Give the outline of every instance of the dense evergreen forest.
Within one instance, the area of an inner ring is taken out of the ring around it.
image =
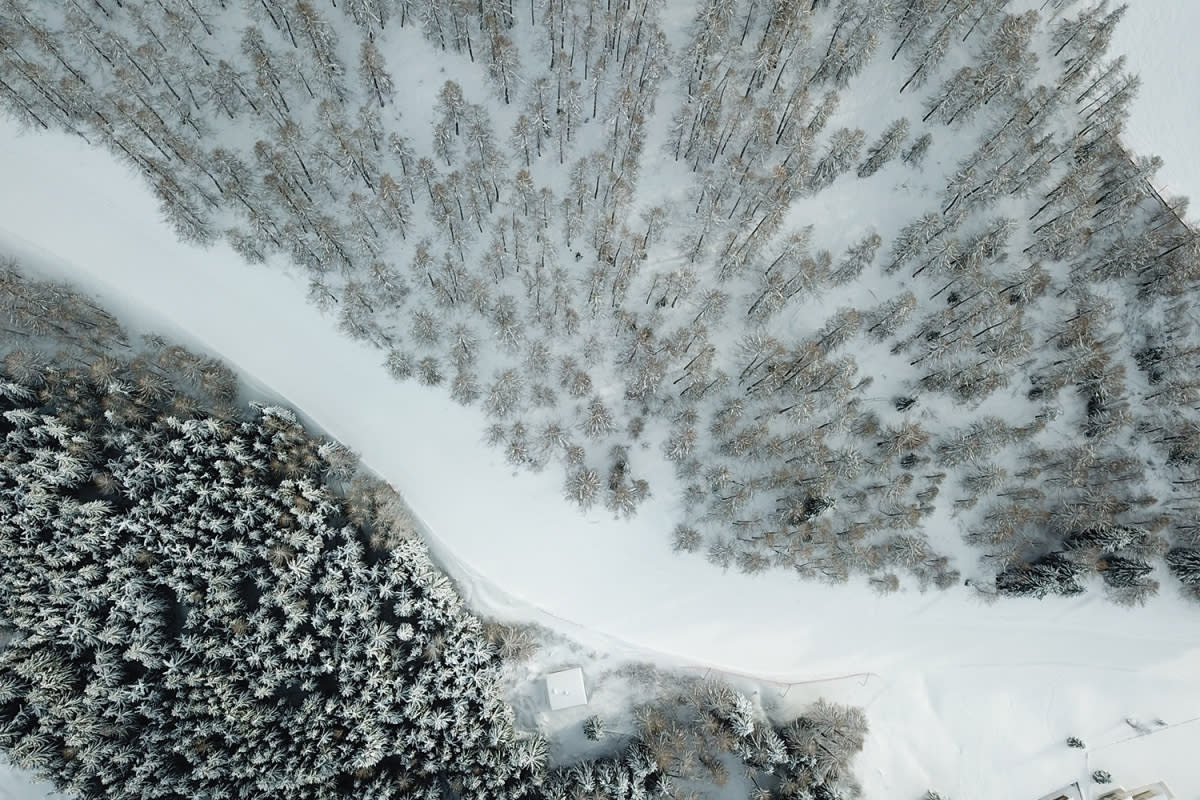
[[[179,235],[201,243],[224,237],[251,262],[282,254],[305,271],[312,301],[336,316],[347,335],[376,344],[391,375],[441,387],[457,402],[479,405],[491,420],[484,436],[519,467],[560,470],[570,499],[629,516],[655,490],[680,496],[674,546],[749,573],[777,566],[830,582],[865,573],[885,593],[907,576],[920,586],[961,583],[955,550],[964,535],[1001,594],[1076,593],[1097,572],[1115,600],[1141,603],[1170,571],[1193,593],[1200,584],[1196,483],[1200,481],[1197,334],[1189,303],[1200,272],[1200,251],[1182,199],[1160,196],[1152,182],[1160,160],[1130,155],[1119,138],[1138,79],[1106,51],[1124,6],[1068,0],[708,0],[694,7],[656,0],[478,0],[154,0],[2,1],[0,99],[31,128],[66,128],[122,155],[148,178]]]
[[[337,443],[313,437],[284,407],[256,405],[241,413],[237,382],[224,365],[154,337],[131,342],[115,319],[66,286],[26,280],[8,264],[0,273],[0,305],[8,321],[0,348],[0,747],[15,764],[37,771],[73,796],[85,798],[515,798],[687,798],[724,784],[734,766],[772,798],[851,797],[858,792],[847,764],[862,746],[866,723],[861,711],[821,702],[804,715],[774,728],[745,697],[717,683],[681,681],[678,696],[640,710],[636,734],[614,743],[611,757],[551,768],[543,737],[516,729],[500,683],[505,626],[486,627],[468,611],[414,534],[406,508],[389,487],[360,472],[353,456]]]

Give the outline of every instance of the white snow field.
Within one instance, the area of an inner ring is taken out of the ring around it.
[[[787,574],[722,574],[700,558],[674,556],[666,543],[675,505],[670,475],[649,476],[658,492],[633,522],[616,522],[603,510],[584,516],[560,499],[561,476],[514,474],[500,453],[483,445],[483,414],[450,402],[442,390],[392,382],[381,367],[382,354],[347,339],[305,301],[305,290],[277,267],[249,267],[224,245],[204,251],[177,243],[142,181],[108,155],[62,134],[18,135],[11,123],[0,118],[0,252],[94,292],[113,312],[223,357],[256,389],[298,408],[314,423],[352,447],[404,494],[427,528],[436,555],[480,613],[543,623],[600,650],[667,665],[717,669],[759,682],[763,702],[797,708],[819,695],[865,706],[873,731],[855,769],[870,800],[918,798],[930,787],[956,800],[1037,798],[1074,780],[1091,789],[1090,770],[1107,769],[1127,788],[1164,778],[1181,798],[1200,798],[1200,609],[1181,602],[1165,575],[1163,594],[1141,609],[1118,609],[1095,590],[1081,598],[980,603],[971,589],[877,597],[860,582],[835,587],[799,583]],[[1187,96],[1194,57],[1188,37],[1200,24],[1200,3],[1189,0],[1136,0],[1114,45],[1146,79],[1128,129],[1135,149],[1164,154],[1163,190],[1200,196],[1200,172],[1188,139],[1198,104]],[[46,796],[23,776],[0,766],[0,800]],[[1088,750],[1067,749],[1069,734],[1085,740]],[[1167,113],[1178,109],[1191,116],[1170,122]]]
[[[25,771],[12,766],[0,755],[0,800],[59,800],[63,796],[52,791],[49,784],[37,781]]]
[[[1197,81],[1199,54],[1197,35],[1200,31],[1200,3],[1193,0],[1133,0],[1126,15],[1116,29],[1111,46],[1112,55],[1126,54],[1131,70],[1141,75],[1143,82],[1130,108],[1130,116],[1125,128],[1126,143],[1137,152],[1157,154],[1164,159],[1164,167],[1158,174],[1159,189],[1165,194],[1183,194],[1200,203],[1200,160],[1197,156],[1196,132],[1200,117],[1200,85]],[[1191,218],[1195,219],[1200,206],[1193,205]]]
[[[35,781],[23,771],[12,767],[3,762],[0,766],[0,800],[38,800],[62,797],[44,788],[46,784]]]

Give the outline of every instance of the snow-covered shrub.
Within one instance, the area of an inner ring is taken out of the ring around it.
[[[858,166],[858,177],[863,178],[868,177],[876,172],[898,153],[909,130],[909,123],[907,119],[901,118],[891,123],[884,131],[876,142],[871,145],[867,152],[867,159]]]
[[[599,473],[593,469],[585,467],[580,467],[571,472],[568,477],[564,490],[566,497],[576,503],[585,510],[591,507],[599,497],[602,483]]]
[[[678,524],[675,529],[672,536],[672,543],[675,550],[686,552],[695,552],[699,547],[702,541],[701,535],[695,528],[681,524]]]
[[[932,136],[928,133],[924,133],[914,141],[912,145],[906,149],[902,155],[902,160],[906,163],[916,168],[920,167],[932,142]]]
[[[706,553],[706,557],[709,562],[717,566],[724,568],[728,568],[731,564],[735,555],[734,547],[731,541],[725,538],[719,538],[711,543]]]
[[[528,659],[538,650],[539,646],[533,626],[510,624],[491,621],[484,624],[483,632],[488,641],[493,644],[504,659],[512,661],[522,661]]]
[[[885,573],[887,574],[873,576],[870,580],[870,584],[875,591],[881,595],[885,596],[899,590],[900,586],[900,581],[898,576],[894,573]]]
[[[771,798],[857,798],[859,790],[850,772],[850,761],[861,748],[866,729],[863,713],[856,709],[820,702],[781,728],[771,726],[745,697],[726,685],[704,681],[692,681],[678,697],[638,708],[635,712],[636,730],[632,740],[618,757],[577,763],[548,775],[540,790],[549,798],[588,796],[614,800],[672,796],[670,787],[682,785],[702,790],[722,788],[731,780],[730,765],[739,763],[751,787],[772,788]],[[585,733],[596,718],[585,721]]]
[[[742,739],[751,735],[755,729],[756,712],[749,700],[743,695],[722,684],[709,684],[700,691],[698,705],[702,711],[713,716],[736,738]]]
[[[798,796],[794,787],[808,787],[813,796],[857,797],[860,791],[850,771],[849,762],[862,749],[867,731],[866,717],[860,709],[831,703],[821,699],[796,720],[783,727],[781,734],[787,746],[789,758],[779,769],[781,787],[785,787],[785,797]]]
[[[1177,547],[1168,552],[1166,556],[1166,561],[1172,573],[1184,586],[1186,592],[1196,599],[1200,599],[1200,548],[1190,547]]]
[[[1111,587],[1120,589],[1133,587],[1144,583],[1145,577],[1153,570],[1152,566],[1141,560],[1123,557],[1118,555],[1108,554],[1098,561],[1096,567],[1106,584]]]
[[[596,715],[591,715],[583,722],[583,731],[586,738],[592,741],[598,741],[604,737],[606,729],[603,719]]]
[[[1031,596],[1043,599],[1047,594],[1072,595],[1081,593],[1083,589],[1078,580],[1084,573],[1082,565],[1059,552],[1053,552],[1040,557],[1030,562],[1013,565],[996,576],[996,589],[1000,594]]]
[[[1190,586],[1200,585],[1200,548],[1191,548],[1181,547],[1170,550],[1165,558],[1172,572],[1183,584]]]
[[[1148,537],[1148,533],[1144,530],[1136,527],[1123,525],[1102,525],[1070,533],[1063,540],[1063,545],[1066,550],[1092,550],[1113,552],[1144,543]]]

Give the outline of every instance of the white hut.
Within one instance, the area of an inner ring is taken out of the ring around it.
[[[1044,796],[1039,800],[1084,800],[1082,792],[1079,783],[1073,783]]]
[[[1159,781],[1155,783],[1128,790],[1118,787],[1102,794],[1098,800],[1170,800],[1175,797],[1173,793],[1164,782]]]
[[[588,704],[581,667],[575,667],[548,674],[545,679],[549,705],[552,710],[559,710]]]

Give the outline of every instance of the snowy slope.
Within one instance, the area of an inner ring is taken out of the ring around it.
[[[764,699],[800,705],[819,694],[865,704],[874,730],[859,769],[869,798],[915,797],[930,786],[958,798],[1034,797],[1107,764],[1120,782],[1131,786],[1160,776],[1136,757],[1125,758],[1128,717],[1179,722],[1200,715],[1200,645],[1194,608],[1185,607],[1170,591],[1140,611],[1114,608],[1094,593],[1081,600],[1011,600],[987,608],[968,589],[878,598],[859,584],[831,587],[798,583],[786,575],[718,575],[704,560],[671,555],[665,534],[677,499],[659,494],[633,523],[615,522],[604,511],[584,517],[560,500],[557,475],[513,475],[499,454],[481,444],[482,415],[449,402],[440,391],[387,380],[377,353],[348,341],[304,302],[302,289],[277,271],[244,265],[225,247],[204,252],[179,245],[158,217],[151,194],[114,159],[65,136],[16,137],[7,122],[0,130],[0,248],[98,292],[109,308],[213,351],[355,449],[403,492],[435,537],[434,549],[478,610],[512,618],[533,618],[607,649],[617,641],[632,654],[670,664],[709,666],[762,679]],[[1199,729],[1179,726],[1164,758],[1184,798],[1200,790],[1200,764],[1182,753]],[[1062,745],[1066,735],[1078,735],[1098,750],[1092,757]],[[834,678],[851,673],[872,674],[789,689],[773,684]]]
[[[1133,103],[1125,134],[1128,145],[1137,152],[1159,154],[1164,160],[1164,167],[1159,173],[1159,190],[1165,194],[1184,194],[1196,201],[1200,198],[1200,162],[1197,158],[1196,133],[1200,120],[1200,85],[1196,80],[1200,58],[1195,39],[1200,27],[1200,4],[1191,0],[1132,0],[1125,17],[1116,30],[1111,48],[1112,55],[1125,54],[1131,69],[1142,76],[1143,82]],[[1194,205],[1192,218],[1198,217]]]

